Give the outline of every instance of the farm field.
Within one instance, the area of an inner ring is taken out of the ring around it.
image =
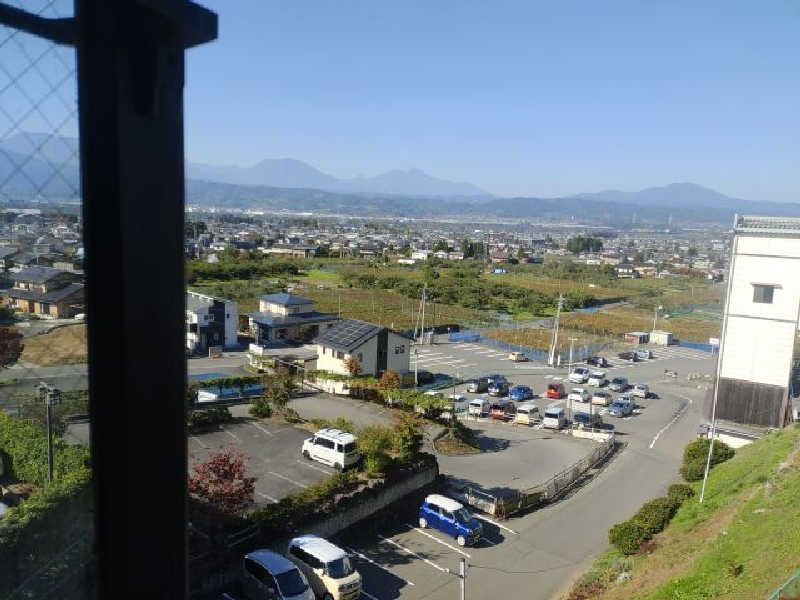
[[[48,332],[25,338],[23,351],[20,360],[42,366],[49,366],[81,363],[86,362],[87,354],[86,324],[76,324],[55,328]]]

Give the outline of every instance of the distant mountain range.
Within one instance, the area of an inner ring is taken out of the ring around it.
[[[436,178],[416,169],[391,171],[372,177],[340,179],[322,172],[302,161],[291,159],[268,159],[248,167],[187,164],[187,202],[198,206],[298,211],[379,216],[545,219],[569,220],[578,223],[624,226],[633,222],[665,224],[672,217],[674,223],[712,222],[729,223],[734,213],[800,216],[800,204],[751,201],[731,197],[693,183],[678,183],[631,192],[610,190],[558,198],[497,198],[475,185]],[[23,133],[0,140],[0,200],[29,201],[41,196],[53,200],[77,198],[79,183],[78,139],[31,133]]]
[[[418,169],[394,170],[372,177],[361,177],[350,179],[340,179],[325,173],[300,160],[284,158],[285,159],[266,159],[250,167],[220,166],[192,163],[187,163],[187,177],[193,179],[243,185],[260,185],[285,188],[309,188],[335,192],[358,193],[372,193],[411,196],[463,198],[488,198],[492,195],[471,183],[454,182],[431,176]]]

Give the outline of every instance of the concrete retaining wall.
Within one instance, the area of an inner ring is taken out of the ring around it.
[[[573,437],[578,438],[590,439],[599,442],[605,442],[610,439],[613,439],[615,433],[592,430],[576,429],[572,429],[571,433]]]
[[[368,502],[359,503],[346,510],[333,515],[309,528],[305,533],[311,533],[328,538],[370,516],[407,495],[435,481],[438,476],[438,464],[434,464],[429,467],[396,484],[387,486]]]

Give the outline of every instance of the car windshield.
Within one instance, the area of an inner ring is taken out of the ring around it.
[[[301,576],[297,569],[293,569],[277,575],[276,575],[275,579],[282,596],[286,597],[290,597],[298,595],[304,592],[308,589],[308,585]]]
[[[352,442],[344,445],[344,452],[346,453],[350,453],[355,451],[356,449],[356,442]]]
[[[625,381],[623,379],[619,378],[614,378],[612,382],[616,384],[621,384]]]
[[[345,556],[336,560],[327,563],[326,568],[328,576],[334,579],[337,579],[346,577],[353,573],[353,569],[350,562],[349,558]]]
[[[456,520],[462,523],[468,523],[472,519],[472,515],[465,508],[461,508],[456,510],[454,514],[456,518]]]
[[[559,418],[560,414],[559,412],[553,411],[548,411],[546,412],[545,413],[545,417],[550,418],[556,419]]]

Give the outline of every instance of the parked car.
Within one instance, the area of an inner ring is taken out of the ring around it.
[[[468,414],[475,417],[484,417],[489,414],[490,406],[491,404],[487,398],[481,397],[469,401]]]
[[[423,529],[431,527],[455,538],[459,546],[474,545],[480,539],[483,530],[481,522],[476,519],[458,502],[439,494],[430,494],[426,498],[419,510],[419,526]]]
[[[545,394],[547,398],[552,399],[561,399],[565,397],[565,389],[563,383],[552,382],[547,385],[546,392]]]
[[[540,420],[541,420],[541,414],[538,407],[533,402],[526,402],[517,406],[514,422],[517,423],[527,425],[532,425]]]
[[[313,535],[304,535],[295,538],[290,541],[287,553],[288,557],[298,566],[305,576],[317,597],[336,600],[356,600],[361,594],[362,579],[360,575],[351,564],[349,556],[345,551],[323,538]]]
[[[509,385],[507,381],[503,380],[504,381],[495,381],[489,386],[488,393],[491,396],[506,396],[509,391]]]
[[[576,426],[580,428],[596,428],[602,424],[602,419],[599,414],[595,413],[577,412],[573,414],[573,426]]]
[[[622,352],[618,354],[618,358],[625,361],[632,362],[636,362],[639,360],[635,352],[629,351],[625,351],[627,352]]]
[[[635,397],[646,399],[650,396],[650,392],[648,384],[642,383],[638,383],[633,386],[632,395]]]
[[[472,380],[467,383],[467,392],[472,393],[484,393],[488,391],[488,388],[491,382],[488,377],[483,377],[476,379]]]
[[[601,387],[607,384],[606,373],[603,371],[592,371],[589,376],[587,384],[594,387]]]
[[[616,417],[622,417],[627,416],[632,414],[633,410],[632,403],[617,400],[610,405],[608,409],[608,415]]]
[[[521,352],[511,352],[508,356],[509,360],[516,362],[525,362],[529,360],[525,354]]]
[[[602,390],[598,390],[593,393],[591,400],[591,404],[596,405],[605,406],[609,405],[612,401],[612,397],[610,393]]]
[[[357,439],[353,434],[337,429],[325,428],[318,431],[313,437],[305,440],[302,446],[302,454],[306,459],[314,460],[341,470],[345,469],[358,463],[361,458],[357,445]]]
[[[640,349],[635,352],[636,357],[641,360],[648,359],[652,359],[652,352],[648,349]]]
[[[569,375],[569,381],[573,383],[585,383],[589,376],[589,369],[582,367],[575,367]]]
[[[628,389],[629,385],[627,378],[623,377],[616,377],[611,380],[609,388],[611,391],[618,392],[623,392]]]
[[[542,425],[544,428],[557,429],[563,428],[567,422],[564,408],[560,406],[552,406],[545,409]]]
[[[262,549],[245,555],[243,563],[242,590],[247,600],[260,600],[269,598],[283,600],[314,600],[314,594],[305,576],[295,564],[283,556],[270,550]]]
[[[591,398],[591,394],[587,390],[583,388],[572,388],[568,395],[568,399],[572,401],[584,403],[589,402]]]
[[[499,398],[491,404],[489,414],[490,418],[500,420],[507,421],[513,419],[516,413],[516,407],[512,400],[508,398]]]
[[[491,374],[487,376],[488,381],[489,379],[490,386],[492,382],[504,381],[507,381],[506,377],[502,375],[498,374]]]
[[[513,400],[517,402],[522,402],[529,399],[533,398],[533,390],[529,386],[521,385],[516,385],[509,390],[509,397]]]
[[[603,368],[608,367],[608,362],[606,358],[601,356],[593,356],[586,360],[587,364]]]

